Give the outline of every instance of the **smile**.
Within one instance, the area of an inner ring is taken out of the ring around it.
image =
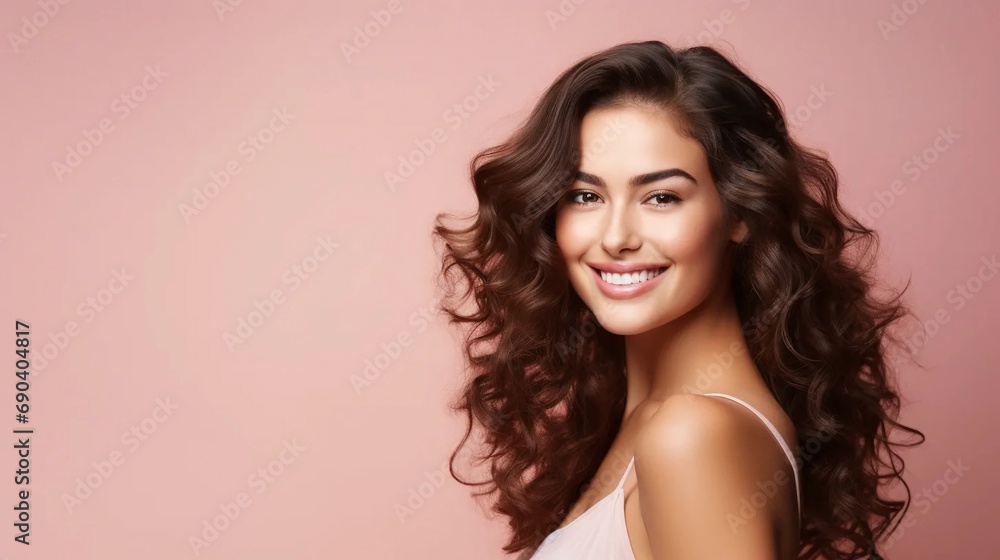
[[[644,282],[653,278],[667,269],[662,268],[631,273],[620,274],[616,273],[600,272],[602,280],[613,285],[629,285]]]
[[[661,276],[670,267],[664,267],[629,273],[609,273],[591,267],[598,287],[605,296],[614,299],[626,299],[636,297],[647,292],[657,285]]]

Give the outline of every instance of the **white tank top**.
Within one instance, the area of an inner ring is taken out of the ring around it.
[[[626,529],[624,509],[624,483],[634,463],[633,456],[616,488],[567,525],[550,533],[529,560],[635,560]],[[796,461],[791,450],[776,428],[763,414],[743,400],[723,393],[706,393],[705,396],[718,396],[737,402],[752,411],[767,427],[777,440],[791,464],[794,475],[798,513],[801,522],[801,511],[800,484]]]

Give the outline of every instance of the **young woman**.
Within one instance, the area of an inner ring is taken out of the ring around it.
[[[513,534],[503,550],[536,559],[743,560],[877,557],[875,544],[905,512],[910,498],[896,446],[922,444],[923,433],[897,422],[901,399],[889,377],[890,326],[908,312],[899,298],[876,299],[869,268],[878,237],[846,212],[837,199],[837,173],[826,158],[792,140],[776,98],[716,50],[702,46],[677,51],[658,41],[621,44],[582,60],[564,72],[544,94],[522,127],[507,142],[482,152],[472,161],[472,182],[480,205],[471,225],[451,228],[438,216],[434,233],[445,242],[442,269],[447,291],[441,306],[453,324],[467,325],[464,352],[473,375],[453,406],[467,415],[467,431],[452,456],[452,475],[463,484],[484,485],[496,499],[493,510],[507,517]],[[454,474],[454,460],[476,427],[482,429],[491,476],[487,482],[466,482]],[[906,488],[906,501],[888,499],[883,486],[898,481]],[[893,427],[920,438],[909,444],[888,439]]]

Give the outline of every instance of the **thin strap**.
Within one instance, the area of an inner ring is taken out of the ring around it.
[[[633,455],[624,473],[615,490],[616,491],[621,490],[623,487],[626,479],[634,463],[634,455]]]
[[[801,519],[801,505],[798,470],[796,461],[790,448],[774,425],[758,410],[746,402],[734,396],[722,393],[705,393],[704,396],[717,396],[726,398],[742,405],[754,413],[766,426],[777,440],[792,466],[795,483],[797,504],[797,510]]]

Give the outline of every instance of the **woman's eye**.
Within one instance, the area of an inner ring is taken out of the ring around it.
[[[663,192],[659,193],[654,193],[648,200],[652,201],[658,205],[665,205],[676,202],[680,201],[679,197],[671,193]]]
[[[597,194],[590,191],[573,191],[569,193],[568,198],[571,203],[583,206],[598,202],[600,198]],[[646,201],[652,201],[654,206],[665,206],[680,201],[680,198],[672,193],[666,192],[652,194]]]
[[[595,201],[597,197],[594,193],[586,191],[577,191],[570,193],[570,199],[572,203],[578,204],[585,205]],[[593,197],[589,199],[585,197]]]

